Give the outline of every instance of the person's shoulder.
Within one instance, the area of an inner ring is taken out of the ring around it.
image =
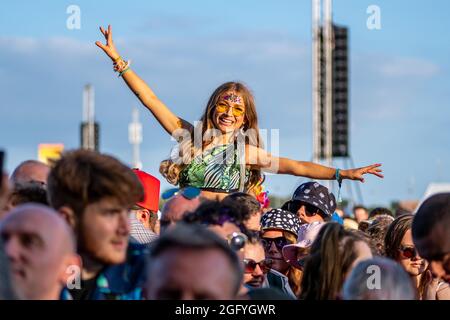
[[[450,285],[446,282],[440,281],[437,287],[436,294],[436,298],[439,300],[450,300]]]
[[[128,262],[130,259],[133,260],[137,258],[145,258],[145,257],[149,252],[149,248],[147,245],[136,242],[131,242],[130,240],[128,247],[127,253],[128,259],[127,258]]]

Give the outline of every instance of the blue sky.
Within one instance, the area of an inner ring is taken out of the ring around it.
[[[102,38],[97,26],[112,24],[116,45],[123,56],[132,60],[132,67],[176,113],[191,121],[198,119],[211,92],[220,84],[229,80],[240,80],[248,84],[255,94],[261,129],[280,129],[280,155],[296,159],[310,161],[312,152],[311,61],[311,0],[281,1],[270,0],[186,1],[50,1],[10,1],[3,4],[0,14],[0,85],[2,96],[0,107],[0,147],[7,150],[7,168],[10,172],[21,160],[37,157],[37,144],[63,142],[68,149],[78,147],[83,85],[90,82],[95,86],[96,118],[101,124],[101,150],[115,155],[127,163],[131,163],[131,147],[128,142],[128,128],[132,106],[139,106],[144,127],[144,140],[141,150],[145,170],[161,178],[158,172],[159,162],[168,156],[173,142],[112,71],[111,63],[93,43]],[[361,187],[365,205],[388,205],[392,200],[420,198],[430,182],[450,182],[450,93],[450,43],[448,39],[450,2],[445,0],[421,1],[391,0],[334,0],[334,21],[350,28],[351,80],[351,153],[356,166],[382,162],[386,177],[382,180],[369,177]],[[274,194],[289,195],[303,179],[289,176],[268,176],[267,189]],[[66,29],[67,6],[77,4],[81,11],[81,30]],[[381,30],[369,30],[366,26],[368,5],[378,5],[381,10]],[[348,186],[357,183],[345,181],[342,197],[349,197]]]

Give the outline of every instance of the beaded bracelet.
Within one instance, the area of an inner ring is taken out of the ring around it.
[[[120,77],[128,71],[131,69],[128,67],[126,69],[119,73],[118,77]]]
[[[113,70],[116,72],[123,73],[128,67],[129,69],[130,63],[131,65],[131,60],[126,61],[126,62],[120,57],[119,57],[116,62],[113,63]]]

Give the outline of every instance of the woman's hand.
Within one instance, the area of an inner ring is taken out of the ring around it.
[[[104,31],[103,27],[100,26],[100,30],[101,32],[104,36],[106,40],[106,45],[105,45],[99,41],[96,41],[95,44],[99,47],[114,61],[118,58],[120,57],[116,49],[112,39],[112,29],[110,25],[108,25],[108,29]]]
[[[353,169],[341,170],[341,174],[342,179],[358,180],[362,182],[364,182],[365,181],[363,175],[366,174],[372,174],[381,178],[385,177],[381,174],[382,170],[378,167],[381,167],[381,164],[374,164],[368,166],[355,169]]]

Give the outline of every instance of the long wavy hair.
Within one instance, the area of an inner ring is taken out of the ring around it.
[[[297,298],[300,296],[302,275],[303,275],[302,271],[292,266],[290,266],[287,275],[289,282],[289,284],[293,292],[296,296]],[[297,237],[292,234],[291,232],[283,231],[283,236],[292,243],[296,243],[297,241]]]
[[[361,241],[367,243],[366,239],[361,235],[360,231],[356,231],[345,230],[340,224],[333,222],[328,222],[320,231],[311,248],[310,254],[307,258],[302,279],[300,300],[333,300],[337,299],[343,285],[345,277],[356,257],[355,247],[355,243]]]
[[[176,147],[170,158],[161,162],[160,167],[160,172],[166,179],[170,183],[176,185],[179,183],[179,176],[183,169],[210,144],[214,141],[214,137],[218,133],[213,131],[217,129],[213,118],[215,107],[225,93],[232,91],[242,96],[245,104],[245,117],[243,125],[239,130],[245,135],[245,144],[249,144],[258,147],[262,147],[262,141],[259,132],[257,114],[253,95],[245,85],[239,82],[226,82],[218,87],[212,94],[209,99],[207,105],[199,122],[190,133],[187,137],[184,130],[182,134],[177,136],[177,131],[174,138],[178,141],[178,150]],[[249,180],[246,182],[245,189],[249,190],[258,184],[261,179],[261,170],[251,166]],[[198,136],[194,135],[194,131],[197,134],[201,132],[201,143],[193,139],[198,139]]]

